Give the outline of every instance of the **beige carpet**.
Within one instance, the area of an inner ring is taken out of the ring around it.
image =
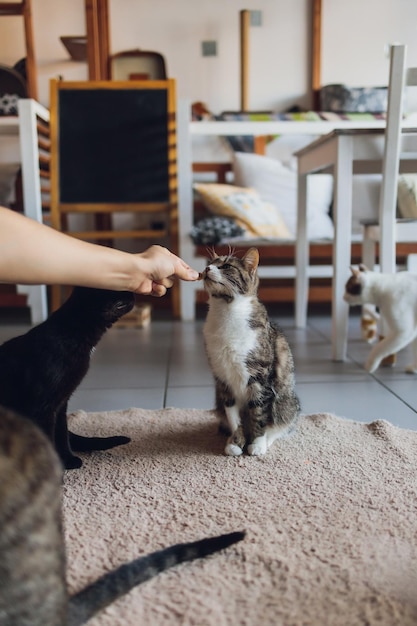
[[[132,444],[84,457],[83,469],[66,473],[64,503],[68,558],[68,578],[72,593],[119,563],[177,542],[188,541],[229,531],[247,529],[246,540],[209,558],[178,566],[139,587],[89,622],[93,626],[285,626],[416,625],[417,617],[417,433],[399,429],[382,420],[366,425],[324,414],[305,416],[296,435],[275,443],[264,458],[223,456],[224,438],[217,434],[217,422],[211,411],[170,409],[155,411],[133,409],[119,412],[74,414],[70,423],[74,431],[86,434],[124,434],[132,437]]]

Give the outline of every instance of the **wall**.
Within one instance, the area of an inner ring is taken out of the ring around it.
[[[169,76],[177,78],[178,97],[204,101],[214,113],[227,109],[238,109],[240,100],[239,55],[239,10],[262,10],[263,26],[250,28],[250,108],[280,110],[297,103],[309,107],[310,45],[310,0],[245,0],[244,4],[237,0],[109,0],[111,23],[111,47],[113,52],[139,47],[161,52],[166,58]],[[409,44],[408,61],[417,65],[417,1],[411,0],[323,0],[322,83],[344,82],[352,86],[383,85],[387,83],[388,64],[384,51],[385,44],[394,41]],[[49,103],[49,78],[61,75],[68,80],[83,80],[87,78],[87,64],[72,62],[58,38],[62,35],[85,35],[84,0],[32,0],[37,61],[39,68],[39,100],[47,107]],[[0,62],[11,66],[24,55],[22,18],[2,17],[0,21]],[[218,57],[201,57],[201,41],[213,39],[218,41]]]

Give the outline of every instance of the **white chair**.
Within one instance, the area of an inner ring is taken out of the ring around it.
[[[388,96],[388,101],[381,188],[379,206],[379,221],[364,223],[364,234],[362,254],[363,262],[370,268],[374,267],[376,259],[376,243],[379,243],[380,250],[379,254],[381,272],[392,273],[396,271],[396,242],[417,242],[417,220],[403,219],[396,219],[398,181],[399,173],[417,173],[417,154],[416,137],[417,129],[401,129],[404,111],[405,93],[407,86],[417,86],[417,68],[407,68],[406,63],[407,48],[403,45],[392,45],[390,52],[391,57]]]

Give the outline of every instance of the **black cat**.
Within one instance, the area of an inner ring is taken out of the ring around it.
[[[82,464],[81,459],[74,455],[73,451],[105,450],[129,442],[129,438],[121,436],[103,438],[97,437],[86,437],[67,431],[67,406],[70,398],[85,376],[89,368],[91,353],[107,329],[134,307],[134,295],[129,292],[120,292],[88,288],[76,287],[67,301],[45,321],[25,334],[12,339],[0,346],[0,404],[29,418],[45,432],[54,445],[66,469],[79,468]]]

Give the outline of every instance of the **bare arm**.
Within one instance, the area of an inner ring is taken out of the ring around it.
[[[0,282],[16,284],[43,284],[76,285],[118,290],[126,290],[138,293],[162,296],[172,284],[175,277],[184,280],[196,280],[199,274],[167,249],[160,246],[152,246],[143,253],[133,254],[79,240],[39,223],[4,207],[0,207]]]

